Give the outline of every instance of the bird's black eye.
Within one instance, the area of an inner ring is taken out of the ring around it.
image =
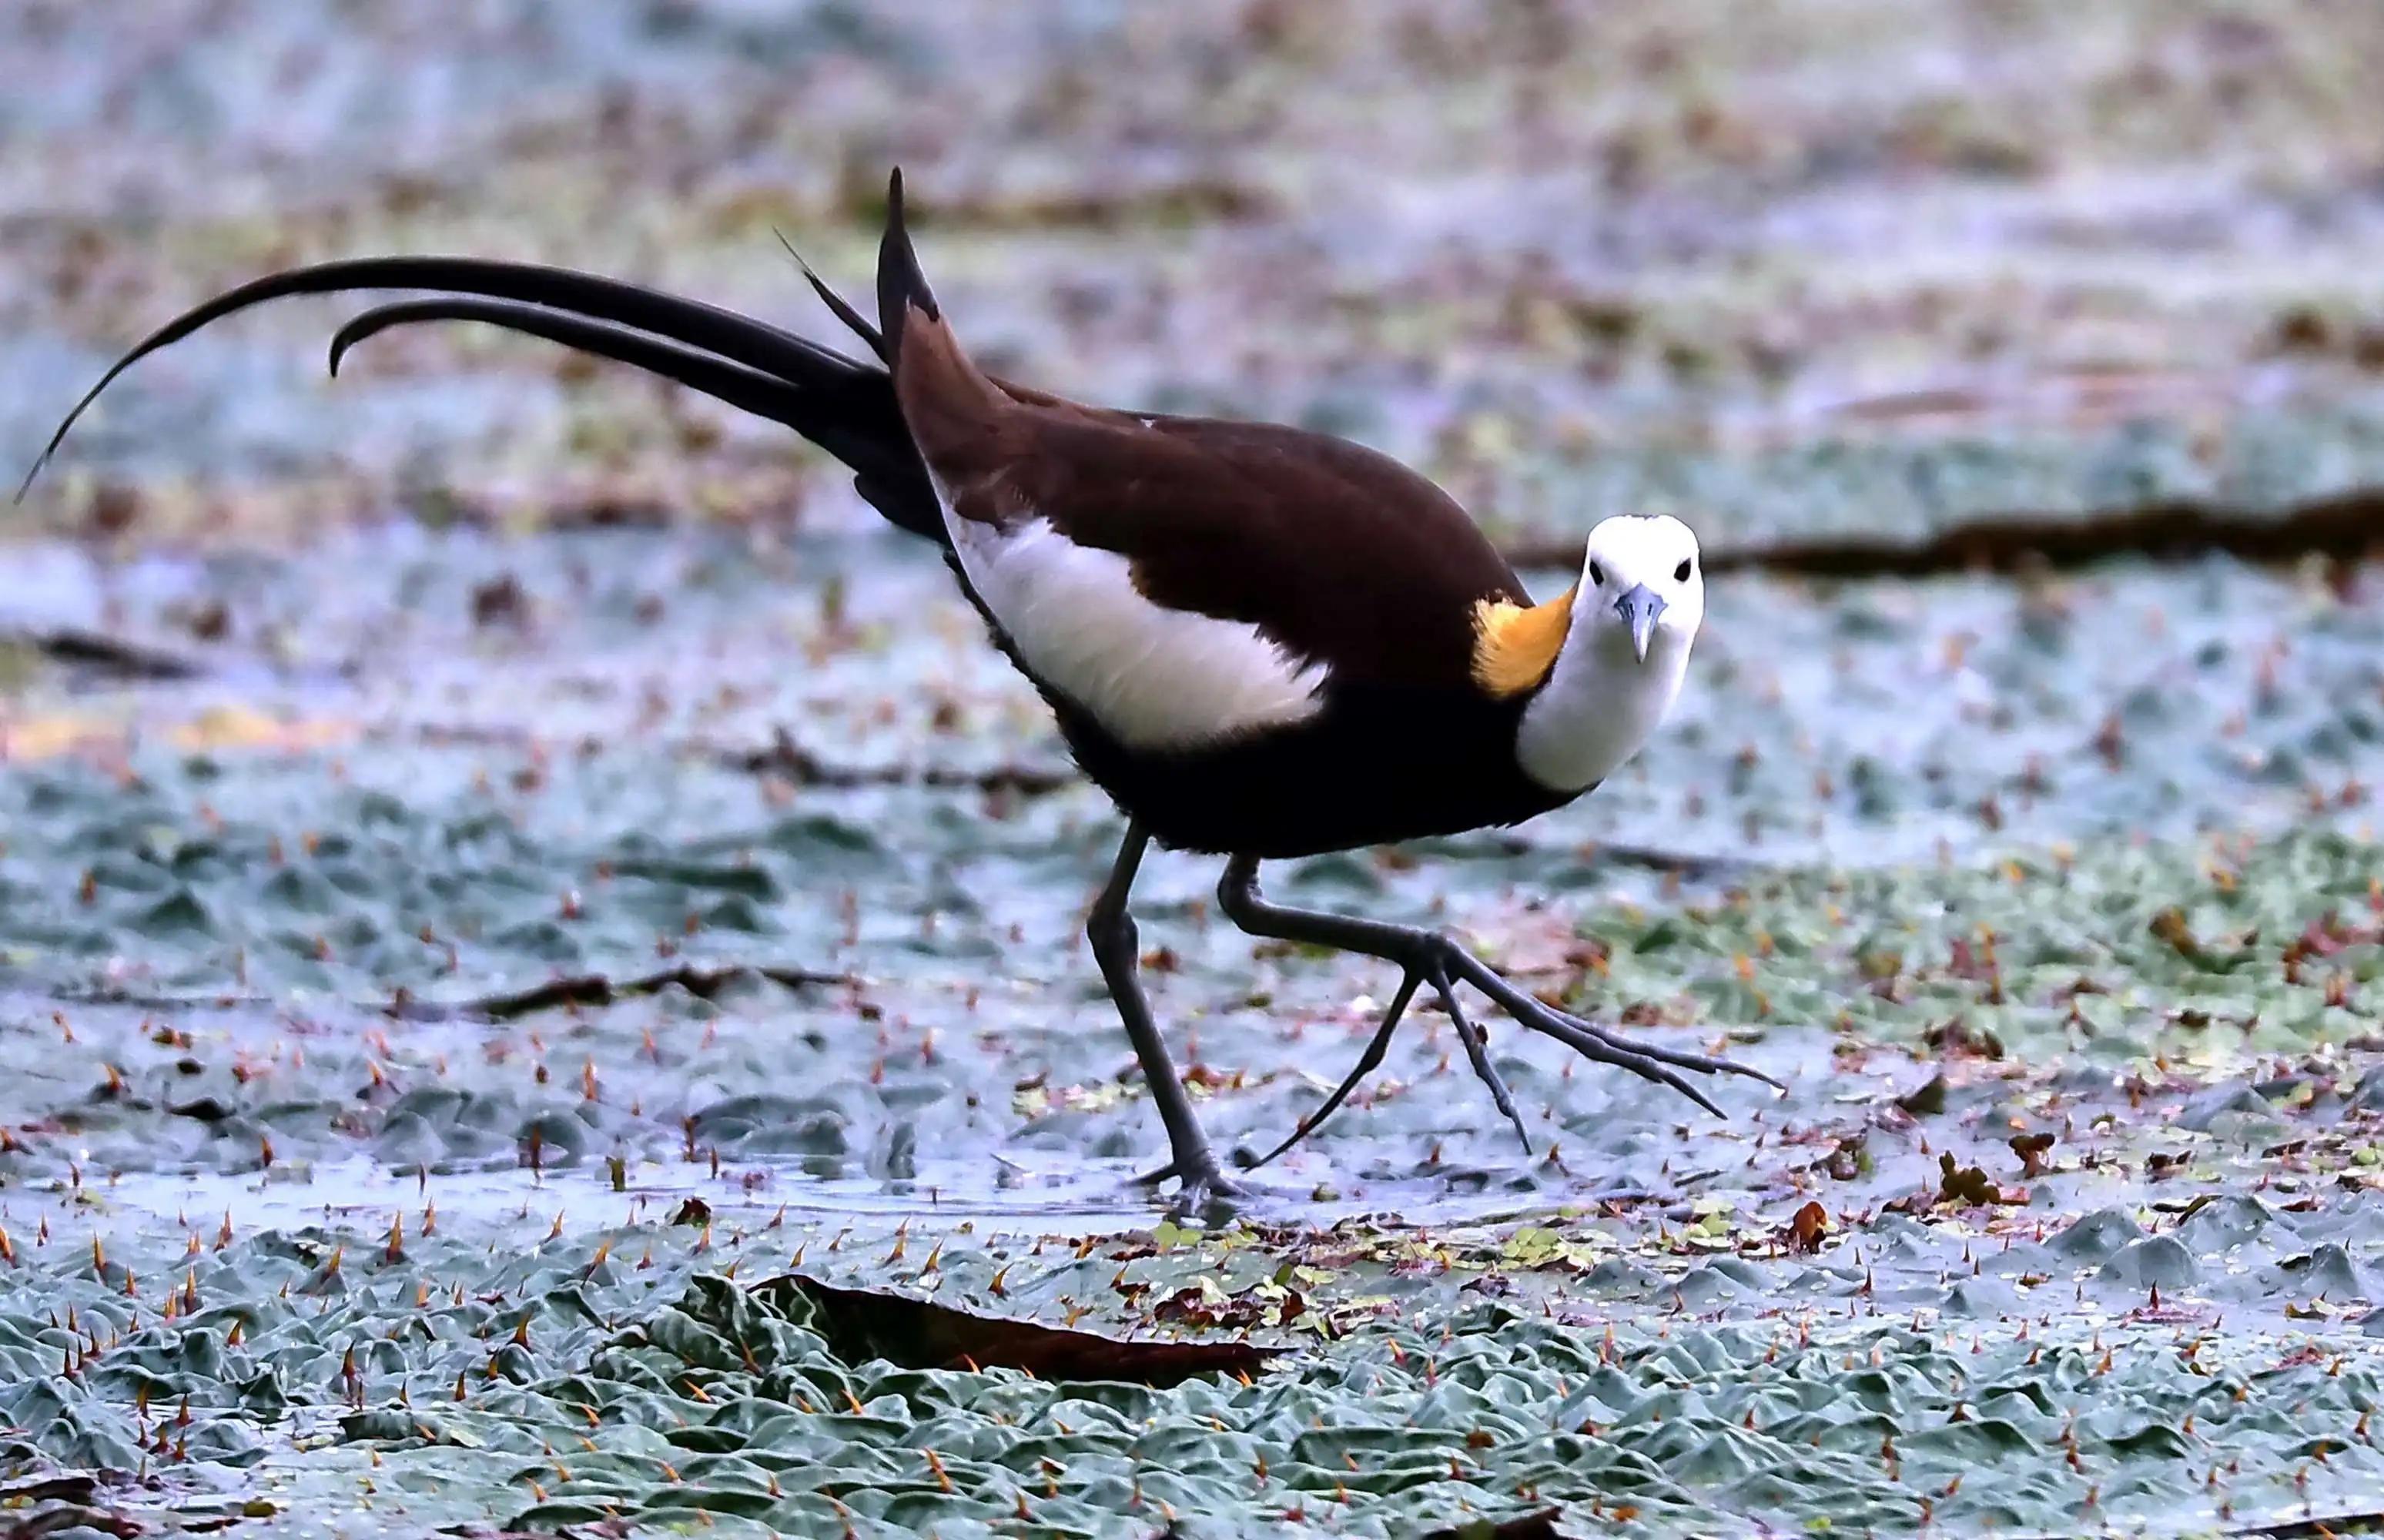
[[[1602,565],[1593,560],[1589,565],[1589,576],[1594,586],[1602,586],[1606,579]]]
[[[1691,578],[1693,568],[1693,561],[1685,558],[1676,568],[1673,576],[1676,581],[1684,583]]]

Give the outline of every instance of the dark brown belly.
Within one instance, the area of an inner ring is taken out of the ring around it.
[[[1166,752],[1128,750],[1065,701],[1053,701],[1063,734],[1085,772],[1164,846],[1192,851],[1275,858],[1306,855],[1517,823],[1573,799],[1533,784],[1515,764],[1513,744],[1518,707],[1469,695],[1345,691],[1311,722],[1214,747]]]

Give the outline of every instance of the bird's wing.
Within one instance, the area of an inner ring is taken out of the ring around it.
[[[1132,744],[1161,747],[1296,723],[1320,713],[1335,689],[1369,687],[1431,691],[1481,689],[1476,662],[1485,605],[1522,601],[1520,580],[1463,512],[1427,480],[1358,446],[1287,428],[1198,420],[1147,421],[1014,399],[964,431],[913,431],[942,499],[953,549],[968,577],[1029,665]]]
[[[1014,451],[977,468],[975,482],[994,494],[975,500],[1000,517],[1018,503],[1077,545],[1116,553],[1130,565],[1138,591],[1159,606],[1256,626],[1298,656],[1326,664],[1344,681],[1428,687],[1459,687],[1470,677],[1481,601],[1522,601],[1521,580],[1462,509],[1432,482],[1386,457],[1344,441],[1285,427],[1201,419],[1141,420],[1042,406],[1019,413]]]

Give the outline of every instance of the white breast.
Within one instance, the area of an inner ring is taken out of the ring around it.
[[[1575,623],[1545,687],[1525,710],[1518,729],[1516,749],[1520,765],[1533,780],[1553,790],[1573,794],[1604,779],[1633,756],[1661,724],[1680,691],[1695,637],[1659,627],[1644,665],[1633,656],[1626,633],[1619,627]]]
[[[1322,710],[1325,666],[1302,663],[1253,626],[1163,607],[1136,590],[1128,561],[1115,553],[1077,545],[1039,516],[1000,528],[959,517],[946,507],[945,522],[968,580],[1035,677],[1080,706],[1127,746],[1147,749],[1190,747],[1309,719]]]

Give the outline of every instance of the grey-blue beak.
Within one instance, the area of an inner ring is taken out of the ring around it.
[[[1644,664],[1658,621],[1666,607],[1666,602],[1642,583],[1633,587],[1616,600],[1614,610],[1629,626],[1634,652],[1638,661]]]

